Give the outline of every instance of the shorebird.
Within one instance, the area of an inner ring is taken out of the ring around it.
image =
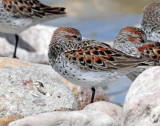
[[[153,61],[155,65],[159,65],[160,61],[160,42],[153,41],[149,40],[147,40],[146,33],[145,35],[144,31],[139,28],[127,26],[121,30],[120,31],[114,42],[113,47],[118,50],[121,51],[126,54],[132,56],[136,57],[140,57],[147,58]]]
[[[143,9],[143,13],[142,18],[140,26],[141,24],[141,27],[140,28],[146,33],[147,37],[147,39],[160,42],[160,17],[159,19],[160,15],[160,2],[156,2],[152,3],[148,5]]]
[[[54,70],[56,71],[65,78],[71,82],[77,85],[84,86],[82,87],[90,88],[92,91],[91,103],[93,103],[95,92],[95,87],[102,86],[106,85],[106,84],[118,79],[124,75],[130,73],[130,72],[135,70],[139,66],[147,65],[149,63],[146,60],[130,56],[127,55],[113,48],[107,44],[105,43],[94,40],[82,40],[82,37],[80,32],[76,29],[72,28],[61,27],[57,29],[56,29],[51,40],[48,53],[49,61]]]
[[[13,57],[16,58],[16,53],[18,42],[18,34],[29,27],[46,21],[60,17],[65,15],[66,14],[65,9],[64,7],[52,7],[45,5],[41,3],[37,0],[0,0],[0,32],[6,33],[15,34],[16,41],[15,48],[14,52]]]
[[[145,35],[144,31],[139,28],[127,26],[121,30],[120,31],[114,42],[113,47],[118,50],[121,51],[126,54],[132,56],[140,58],[144,58],[148,59],[153,62],[153,66],[156,65],[154,66],[160,65],[160,43],[155,41],[147,40],[146,33]],[[149,67],[150,66],[147,66],[141,69],[137,69],[136,71],[129,73],[131,74],[125,75],[133,81],[139,74]]]

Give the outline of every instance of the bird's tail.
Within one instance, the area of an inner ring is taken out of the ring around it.
[[[65,9],[64,7],[47,7],[49,8],[45,8],[43,11],[49,14],[66,14]]]

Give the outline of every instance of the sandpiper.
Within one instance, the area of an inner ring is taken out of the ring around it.
[[[148,64],[148,62],[143,59],[138,58],[130,56],[127,55],[113,48],[107,44],[105,43],[94,40],[82,40],[82,37],[80,32],[76,29],[72,28],[60,27],[54,33],[51,41],[49,47],[48,55],[49,59],[49,61],[54,70],[56,71],[65,78],[71,82],[77,85],[83,86],[87,88],[91,88],[92,92],[91,103],[93,102],[94,98],[95,91],[95,87],[102,86],[106,85],[106,84],[118,79],[124,75],[130,72],[135,70],[138,66],[142,66]]]
[[[118,50],[119,50],[128,55],[137,57],[141,57],[151,59],[154,63],[156,65],[160,65],[160,43],[155,41],[147,40],[146,33],[145,35],[144,31],[139,28],[128,26],[120,30],[120,31],[114,42],[114,43],[113,47]]]
[[[18,43],[18,34],[29,27],[37,24],[40,23],[53,19],[63,16],[66,14],[65,9],[64,7],[52,7],[45,5],[41,3],[37,0],[1,0],[0,3],[0,32],[6,33],[15,34],[16,41],[15,48],[13,56],[15,59],[16,55],[16,51]]]
[[[126,54],[132,56],[137,57],[141,58],[140,57],[148,59],[153,63],[153,67],[155,65],[160,65],[160,43],[155,41],[147,40],[146,33],[145,35],[144,31],[139,28],[127,26],[121,30],[120,31],[114,42],[113,47],[120,51],[121,51]],[[138,75],[150,66],[147,66],[141,69],[137,69],[137,70],[132,72],[127,75],[126,76],[133,81]]]
[[[146,33],[147,37],[147,39],[155,41],[159,41],[160,43],[160,17],[159,19],[160,15],[160,2],[155,2],[153,3],[152,3],[146,6],[143,10],[143,14],[141,22],[141,29]]]

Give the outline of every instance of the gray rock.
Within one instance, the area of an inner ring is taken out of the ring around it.
[[[160,67],[153,67],[148,69],[138,76],[131,86],[128,92],[126,97],[124,106],[123,111],[122,122],[122,126],[159,126],[160,124],[160,81]]]
[[[9,124],[8,126],[118,126],[117,122],[111,117],[107,115],[104,113],[96,111],[74,111],[72,112],[58,112],[46,113],[32,116],[26,117],[26,118],[15,121]]]
[[[16,66],[11,67],[9,66],[4,66],[6,67],[0,69],[0,87],[1,85],[0,92],[0,117],[1,117],[14,114],[21,114],[22,116],[26,116],[41,113],[47,112],[51,112],[57,110],[70,110],[77,109],[77,102],[75,99],[73,94],[66,85],[62,83],[58,76],[50,66],[46,65],[35,65],[31,64],[19,66],[21,65],[19,64]],[[2,57],[1,59],[0,63],[2,61]],[[8,62],[10,62],[9,60],[8,58]],[[16,61],[11,61],[14,62]]]
[[[122,115],[122,108],[119,106],[115,104],[103,101],[98,101],[100,102],[95,102],[91,104],[90,104],[83,109],[83,110],[87,110],[98,111],[103,112],[108,115],[110,116],[120,124]]]

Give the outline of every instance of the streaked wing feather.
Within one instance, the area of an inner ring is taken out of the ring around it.
[[[137,66],[141,63],[145,62],[144,59],[141,59],[129,56],[115,49],[111,48],[108,44],[102,43],[96,41],[90,40],[86,40],[81,43],[81,45],[77,44],[74,50],[66,52],[65,55],[71,62],[74,62],[80,65],[82,69],[97,70],[107,71],[111,70],[124,68],[128,67],[132,67]]]
[[[66,12],[65,13],[65,8],[61,7],[52,7],[45,5],[41,3],[37,0],[2,0],[2,4],[3,3],[6,10],[12,12],[15,17],[25,17],[23,16],[31,17],[35,17],[44,18],[42,17],[50,15],[55,14],[65,14]]]
[[[154,60],[154,62],[159,64],[160,62],[160,43],[159,42],[155,42],[155,43],[143,45],[143,46],[137,48],[143,57],[151,59],[153,62]]]

